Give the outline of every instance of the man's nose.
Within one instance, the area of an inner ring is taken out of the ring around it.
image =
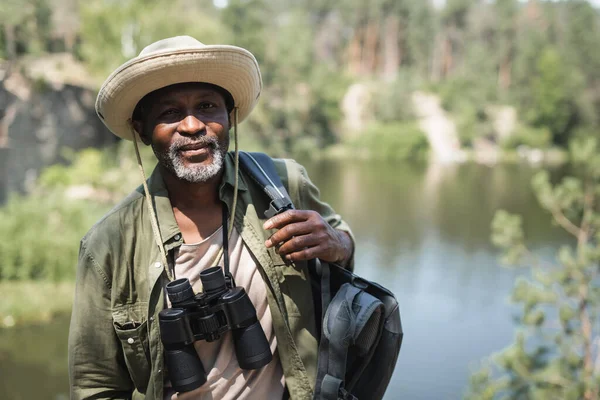
[[[199,133],[201,134],[205,132],[206,125],[199,119],[196,116],[189,114],[180,122],[178,130],[181,134],[194,135]]]

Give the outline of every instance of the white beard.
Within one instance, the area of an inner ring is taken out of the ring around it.
[[[155,149],[155,154],[163,166],[178,178],[187,182],[194,183],[204,183],[217,176],[223,167],[226,149],[222,149],[216,139],[208,139],[204,138],[200,140],[188,141],[184,143],[173,143],[167,152],[159,153]],[[183,159],[179,153],[180,148],[191,143],[203,142],[207,143],[212,154],[212,162],[208,165],[202,165],[196,164],[186,165]]]
[[[196,165],[186,166],[180,156],[175,152],[174,157],[171,159],[175,175],[180,179],[184,180],[191,183],[202,183],[208,181],[219,173],[223,165],[223,154],[218,146],[216,149],[212,151],[213,161],[210,165]]]

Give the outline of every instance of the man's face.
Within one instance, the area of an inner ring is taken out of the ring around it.
[[[229,124],[227,107],[223,95],[212,86],[200,83],[186,83],[174,85],[155,91],[142,101],[142,109],[140,121],[134,121],[134,126],[141,136],[144,143],[151,145],[160,164],[179,179],[193,183],[206,182],[217,176],[222,169],[225,155],[229,145]]]

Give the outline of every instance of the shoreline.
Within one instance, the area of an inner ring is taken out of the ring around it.
[[[75,287],[75,282],[68,281],[59,283],[38,281],[0,281],[0,291],[6,299],[0,303],[0,330],[21,326],[47,323],[60,315],[64,315],[71,312]]]
[[[568,150],[558,148],[544,149],[546,150],[522,146],[516,149],[506,150],[499,148],[485,151],[470,149],[462,150],[453,154],[451,159],[442,161],[437,159],[432,153],[430,148],[428,156],[423,159],[418,160],[428,164],[440,163],[453,165],[452,164],[474,163],[483,166],[506,165],[523,163],[532,166],[560,166],[568,163],[569,159]],[[375,161],[405,161],[401,158],[389,159],[378,157],[365,150],[357,150],[351,146],[346,144],[338,144],[312,154],[311,158],[317,160],[321,159],[328,160],[338,160],[357,159]]]

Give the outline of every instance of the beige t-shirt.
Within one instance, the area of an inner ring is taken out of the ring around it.
[[[207,382],[195,391],[198,395],[193,399],[206,400],[253,399],[280,400],[283,395],[285,383],[282,367],[276,350],[277,344],[266,294],[266,286],[255,263],[237,231],[233,230],[229,242],[230,270],[237,285],[245,289],[256,310],[257,317],[264,331],[273,355],[273,360],[266,366],[257,370],[242,370],[238,364],[230,331],[223,335],[220,340],[214,342],[196,341],[194,345],[206,372]],[[199,243],[183,244],[175,255],[175,278],[188,278],[196,294],[203,289],[199,277],[200,272],[216,264],[222,244],[222,227]],[[165,386],[165,399],[170,399],[174,392],[168,383]],[[218,264],[223,265],[222,256]]]

